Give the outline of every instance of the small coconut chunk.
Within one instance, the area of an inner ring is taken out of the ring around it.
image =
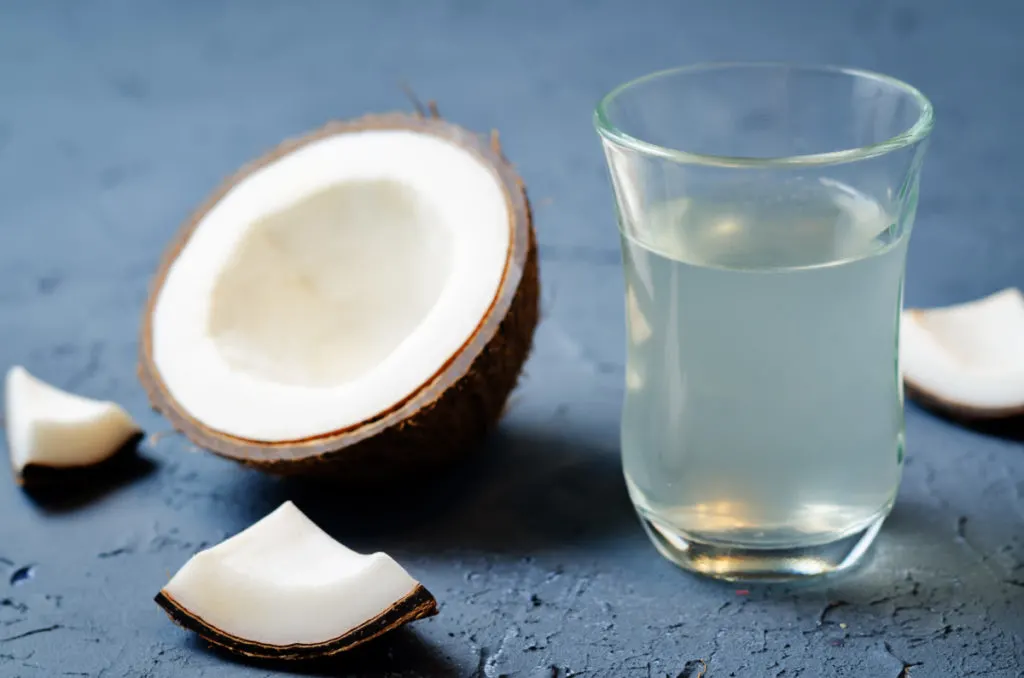
[[[127,412],[116,403],[91,399],[63,391],[34,377],[21,366],[13,366],[7,373],[5,386],[6,424],[9,454],[14,471],[20,477],[27,467],[59,469],[91,466],[107,460],[141,431]]]
[[[364,555],[348,549],[320,529],[289,501],[272,513],[235,536],[190,558],[155,598],[176,622],[225,649],[249,656],[290,659],[324,656],[344,651],[410,621],[436,614],[436,600],[391,557],[383,553]]]
[[[903,374],[909,393],[930,405],[958,416],[970,418],[994,418],[1024,414],[1024,296],[1019,289],[1009,288],[982,299],[948,307],[925,309],[909,309],[903,312],[900,351]]]

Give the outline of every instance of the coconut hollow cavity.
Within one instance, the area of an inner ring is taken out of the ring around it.
[[[902,370],[909,395],[926,405],[955,417],[969,419],[992,419],[1024,415],[1024,296],[1017,288],[1009,288],[979,300],[947,307],[927,309],[909,309],[903,312],[900,347]]]
[[[345,651],[409,622],[438,613],[435,598],[386,553],[358,554],[332,539],[288,501],[272,513],[238,535],[193,556],[158,594],[155,601],[179,624],[228,651],[252,657],[283,659],[317,658]]]
[[[124,409],[115,403],[87,398],[61,390],[36,378],[21,366],[14,366],[8,371],[5,381],[5,417],[11,465],[18,483],[31,484],[31,479],[54,479],[57,472],[82,469],[98,465],[109,460],[128,445],[142,436],[141,430]]]
[[[354,478],[390,477],[456,458],[496,422],[529,352],[537,319],[539,283],[531,215],[523,184],[496,144],[439,119],[392,114],[333,124],[300,139],[288,142],[235,175],[197,212],[168,250],[159,269],[143,320],[139,374],[154,406],[197,445],[250,465],[283,474],[333,472]]]

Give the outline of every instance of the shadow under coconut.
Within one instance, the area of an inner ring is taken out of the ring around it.
[[[186,643],[190,650],[263,670],[273,674],[319,677],[345,676],[355,678],[386,675],[415,676],[441,676],[456,675],[457,668],[439,649],[430,645],[410,629],[400,628],[350,650],[325,658],[294,661],[259,659],[232,654],[191,634]]]
[[[921,410],[948,422],[978,433],[1011,441],[1024,442],[1024,415],[1019,415],[987,420],[982,420],[959,418],[940,408],[934,407],[925,402],[919,402],[915,401],[914,405]]]
[[[438,552],[450,549],[472,549],[490,553],[514,553],[519,555],[605,537],[626,530],[638,530],[636,518],[625,489],[618,450],[560,436],[556,432],[506,424],[493,433],[466,461],[412,484],[343,490],[310,480],[274,478],[251,473],[233,490],[245,498],[235,505],[249,514],[238,517],[246,523],[258,520],[286,500],[292,500],[308,516],[338,540],[356,549]]]
[[[986,435],[1012,441],[1024,442],[1024,415],[1005,418],[981,421],[954,421],[970,430]]]
[[[110,458],[96,465],[83,468],[59,469],[32,467],[25,469],[23,479],[25,492],[37,506],[49,513],[61,513],[76,510],[156,471],[157,464],[152,460],[140,454],[138,449],[143,435],[138,435],[128,442]]]

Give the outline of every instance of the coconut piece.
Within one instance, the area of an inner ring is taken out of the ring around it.
[[[392,114],[333,124],[298,140],[289,141],[229,179],[187,223],[162,260],[144,316],[140,348],[140,377],[153,405],[198,446],[249,465],[282,474],[338,472],[350,478],[383,477],[389,479],[456,458],[497,421],[531,346],[538,305],[537,257],[529,206],[522,183],[497,146],[443,120]]]
[[[61,390],[34,377],[22,366],[13,366],[7,373],[5,383],[5,414],[9,454],[16,478],[21,482],[28,468],[65,469],[92,466],[111,458],[132,439],[140,435],[142,431],[122,407],[113,402],[90,399]]]
[[[436,614],[436,600],[391,557],[381,552],[362,556],[332,539],[290,502],[286,502],[275,511],[237,535],[192,557],[157,595],[156,600],[177,623],[231,652],[256,657],[287,659],[316,658],[345,651],[411,621]]]
[[[979,300],[941,308],[909,309],[903,312],[900,346],[900,354],[904,379],[909,394],[925,404],[955,416],[972,419],[990,419],[1024,414],[1024,296],[1019,289],[1009,288]]]

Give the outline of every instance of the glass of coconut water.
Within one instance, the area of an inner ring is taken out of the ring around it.
[[[687,67],[656,73],[618,87],[601,101],[594,115],[614,187],[624,262],[627,351],[621,442],[627,487],[645,528],[661,553],[686,569],[724,579],[791,579],[840,571],[855,564],[871,544],[895,499],[904,455],[903,397],[897,351],[906,252],[917,203],[919,174],[933,120],[931,103],[913,87],[887,76],[858,70],[773,64],[724,64]]]

